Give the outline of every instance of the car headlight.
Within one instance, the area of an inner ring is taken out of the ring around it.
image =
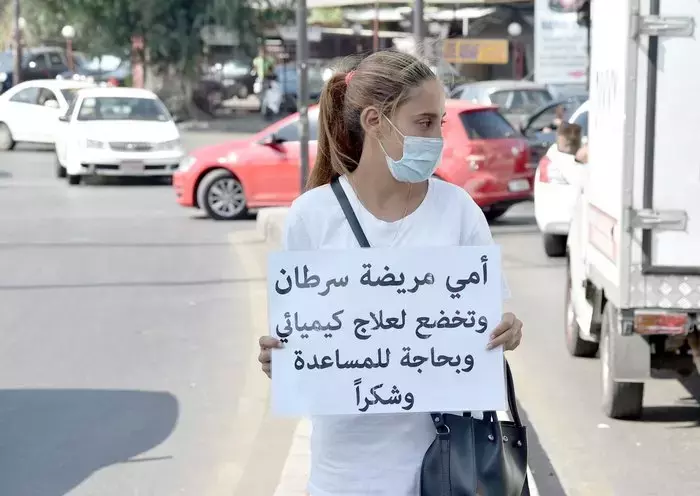
[[[231,152],[226,155],[218,158],[218,163],[223,164],[233,164],[237,162],[237,155],[235,152]]]
[[[86,148],[95,149],[102,149],[105,147],[105,143],[101,141],[97,140],[87,139],[85,141],[85,146]]]
[[[159,143],[153,147],[156,151],[160,151],[175,150],[181,147],[181,139],[175,139]]]
[[[0,72],[0,83],[5,83],[3,82],[7,81],[8,77],[7,73],[4,72]]]
[[[178,171],[183,172],[187,172],[196,162],[196,158],[191,156],[186,156],[180,163],[178,169]]]

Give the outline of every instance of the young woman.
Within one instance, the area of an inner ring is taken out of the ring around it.
[[[442,150],[441,125],[444,114],[445,91],[431,69],[411,55],[392,51],[376,52],[363,60],[353,70],[336,74],[326,83],[320,101],[318,153],[306,192],[295,201],[288,214],[284,243],[287,250],[344,249],[358,248],[358,243],[329,185],[337,176],[372,247],[395,247],[481,245],[494,243],[482,211],[462,188],[431,177],[438,165]],[[312,418],[310,496],[417,496],[422,457],[436,435],[429,414],[411,414],[377,414],[362,416],[322,416]],[[522,323],[511,314],[506,314],[493,333],[489,347],[515,348],[520,344]],[[265,336],[260,339],[260,360],[264,372],[270,376],[271,349],[281,345],[276,339]]]

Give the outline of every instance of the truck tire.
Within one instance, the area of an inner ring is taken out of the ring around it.
[[[614,352],[614,341],[610,334],[617,332],[616,309],[609,302],[604,310],[601,334],[601,344],[600,348],[602,371],[603,411],[608,417],[616,419],[635,419],[641,416],[643,404],[644,383],[615,381],[612,376],[612,367]]]
[[[599,348],[599,343],[585,340],[581,338],[580,332],[580,328],[577,321],[573,301],[573,292],[570,265],[567,262],[567,282],[565,312],[565,336],[567,349],[570,354],[575,357],[584,357],[588,358],[595,357]]]
[[[549,257],[556,258],[565,256],[566,253],[567,237],[566,235],[561,235],[551,234],[545,233],[543,237],[544,247],[545,252]]]
[[[67,174],[66,168],[61,164],[57,154],[56,153],[55,160],[55,173],[57,178],[66,178]]]

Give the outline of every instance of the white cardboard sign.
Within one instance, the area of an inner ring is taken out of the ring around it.
[[[272,351],[272,407],[274,413],[282,415],[316,415],[415,412],[504,411],[506,407],[503,349],[486,351],[490,333],[502,318],[502,285],[500,249],[496,246],[406,249],[376,249],[292,251],[272,253],[268,260],[269,334],[283,341],[284,349]]]

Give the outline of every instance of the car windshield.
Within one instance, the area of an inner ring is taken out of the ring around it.
[[[98,72],[110,72],[118,69],[122,65],[123,61],[121,58],[111,55],[103,55],[101,56],[96,56],[91,59],[85,63],[85,68],[91,71]]]
[[[528,127],[528,131],[541,131],[542,129],[552,125],[557,115],[557,108],[562,107],[562,112],[561,116],[563,120],[568,120],[569,118],[580,105],[580,103],[576,101],[568,101],[557,105],[553,105],[547,108],[534,118]]]
[[[84,99],[80,108],[77,119],[82,121],[107,120],[123,120],[156,121],[165,122],[171,120],[170,116],[162,103],[157,100],[150,98],[126,97],[89,97]]]
[[[478,139],[482,140],[497,139],[505,139],[514,137],[516,132],[506,119],[496,110],[486,109],[487,110],[468,111],[460,114],[460,118],[465,129],[470,139]]]

